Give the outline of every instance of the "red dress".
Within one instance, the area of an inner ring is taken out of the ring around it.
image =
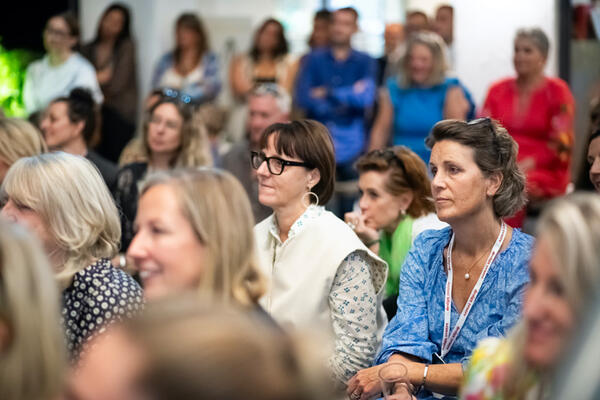
[[[532,168],[526,171],[527,191],[530,198],[545,200],[564,194],[570,179],[571,153],[574,137],[574,99],[566,83],[558,78],[544,77],[543,83],[533,91],[527,105],[523,108],[519,109],[519,93],[515,78],[507,78],[492,85],[488,92],[481,114],[498,120],[508,131],[519,145],[518,162],[531,157],[534,162]],[[515,218],[507,221],[514,226],[521,226],[525,212],[520,212]]]

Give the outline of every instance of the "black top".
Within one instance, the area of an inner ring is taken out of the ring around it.
[[[62,321],[66,330],[67,348],[72,359],[77,359],[82,349],[82,345],[91,337],[103,331],[107,325],[125,318],[129,318],[143,309],[143,296],[142,289],[132,277],[123,271],[112,266],[108,259],[100,259],[93,264],[75,274],[71,285],[63,291],[63,298]]]
[[[110,191],[113,191],[116,183],[117,175],[119,171],[117,165],[108,160],[101,156],[97,153],[91,150],[90,149],[86,155],[86,159],[90,161],[97,167]]]
[[[121,226],[122,230],[121,247],[121,252],[125,252],[132,240],[134,235],[133,225],[136,216],[138,203],[138,183],[145,177],[148,167],[148,163],[132,163],[126,165],[118,172],[116,180],[116,185],[113,192],[115,202],[120,212]]]

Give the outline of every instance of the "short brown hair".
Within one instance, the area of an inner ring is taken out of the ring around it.
[[[417,218],[432,212],[436,212],[432,197],[430,181],[427,174],[427,167],[420,157],[408,148],[404,146],[397,146],[383,150],[374,150],[359,158],[356,165],[357,170],[360,174],[370,171],[376,171],[382,173],[387,173],[387,178],[385,182],[385,190],[391,194],[396,196],[404,193],[410,190],[414,193],[413,199],[406,212],[412,217]]]
[[[263,132],[260,142],[260,148],[266,148],[270,136],[275,134],[274,141],[276,151],[280,154],[299,158],[309,165],[309,168],[318,168],[320,175],[320,181],[311,189],[319,198],[319,206],[327,203],[333,194],[335,178],[335,159],[333,143],[328,129],[322,124],[316,121],[306,119],[283,123],[277,123],[270,126]]]
[[[456,120],[446,120],[436,123],[426,140],[427,147],[432,148],[437,142],[448,140],[456,142],[473,149],[475,163],[486,177],[499,172],[502,176],[502,182],[493,199],[493,207],[496,217],[501,218],[511,216],[522,208],[526,203],[525,190],[525,177],[517,164],[518,145],[503,126],[498,122],[489,118],[482,118],[474,121],[468,122]]]
[[[359,16],[358,11],[353,7],[348,6],[350,7],[345,7],[335,10],[335,12],[347,12],[352,14],[355,20],[355,22],[358,22]]]

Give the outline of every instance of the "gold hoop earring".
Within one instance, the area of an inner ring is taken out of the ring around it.
[[[317,194],[309,190],[310,191],[305,192],[303,195],[301,200],[303,205],[307,208],[312,204],[310,200],[311,200],[311,196],[314,196],[315,201],[314,204],[319,205],[319,198]],[[308,199],[305,204],[305,196],[308,196]]]

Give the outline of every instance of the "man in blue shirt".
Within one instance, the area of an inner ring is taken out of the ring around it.
[[[336,154],[336,178],[337,186],[332,209],[341,218],[345,212],[350,211],[357,196],[355,182],[358,176],[352,165],[366,147],[366,116],[374,102],[376,93],[375,79],[376,73],[376,65],[374,60],[366,54],[352,49],[351,44],[352,35],[358,30],[358,14],[355,9],[348,7],[334,11],[330,32],[330,47],[315,50],[306,56],[297,80],[296,99],[298,106],[304,110],[307,117],[322,122],[331,132]]]

